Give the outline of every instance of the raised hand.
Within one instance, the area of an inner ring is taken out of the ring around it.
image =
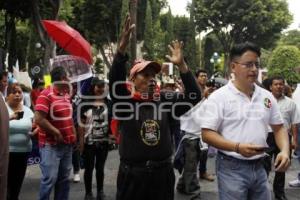
[[[173,41],[172,42],[168,47],[171,53],[171,55],[166,55],[166,58],[175,65],[177,65],[180,71],[184,73],[188,71],[188,69],[183,57],[182,46],[183,48],[183,42],[180,42],[177,40]]]
[[[125,53],[126,49],[127,45],[128,46],[130,38],[132,32],[135,27],[135,24],[131,24],[131,19],[129,15],[127,14],[125,22],[123,28],[119,43],[118,52],[122,53],[123,54]]]

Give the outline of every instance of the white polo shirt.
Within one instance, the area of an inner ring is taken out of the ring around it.
[[[291,124],[292,125],[300,123],[300,117],[298,113],[296,104],[293,100],[286,96],[283,96],[277,100],[281,114],[283,118],[284,124],[284,126],[287,130],[289,132],[291,128]]]
[[[211,94],[208,99],[203,105],[203,113],[199,113],[199,115],[203,115],[201,122],[201,127],[204,128],[216,131],[226,139],[234,142],[249,143],[265,146],[268,146],[266,142],[268,131],[268,125],[274,125],[283,124],[283,122],[277,102],[270,92],[254,84],[255,89],[251,100],[243,93],[238,90],[230,80],[229,83],[223,87]],[[239,159],[256,159],[265,155],[263,154],[247,158],[235,152],[220,150],[221,152]]]
[[[199,137],[201,133],[201,120],[194,121],[195,117],[193,116],[198,114],[196,113],[203,113],[203,106],[202,105],[205,100],[206,102],[206,99],[204,97],[200,102],[193,107],[187,112],[180,117],[180,129],[184,131]]]

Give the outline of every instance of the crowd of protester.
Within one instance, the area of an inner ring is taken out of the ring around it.
[[[38,79],[33,80],[31,91],[26,87],[9,78],[7,72],[0,72],[0,104],[1,150],[0,199],[18,200],[26,172],[28,155],[32,150],[32,141],[38,141],[40,157],[41,180],[39,194],[39,200],[47,200],[54,189],[54,199],[61,200],[69,199],[70,177],[73,165],[74,182],[80,182],[80,167],[84,168],[83,178],[85,189],[85,200],[105,200],[104,182],[105,175],[104,170],[109,150],[113,147],[119,147],[120,163],[117,180],[116,200],[174,200],[174,189],[194,200],[201,199],[201,189],[199,179],[207,181],[218,181],[219,198],[223,200],[258,199],[266,200],[272,197],[269,187],[268,176],[271,170],[276,170],[273,185],[274,197],[278,200],[287,200],[285,192],[285,172],[290,164],[292,154],[300,159],[299,145],[300,119],[299,113],[300,107],[297,95],[286,83],[284,77],[272,77],[259,84],[256,79],[259,67],[260,50],[255,44],[247,42],[235,45],[230,52],[230,66],[234,77],[226,85],[217,83],[215,79],[208,79],[209,74],[204,70],[197,70],[195,74],[190,71],[183,57],[183,43],[174,40],[169,46],[170,53],[167,57],[169,61],[178,67],[179,76],[164,74],[160,81],[157,77],[162,69],[158,62],[141,60],[134,63],[127,77],[126,64],[128,57],[126,50],[134,26],[127,17],[109,77],[109,82],[96,76],[92,78],[87,93],[81,96],[77,83],[70,84],[65,68],[57,67],[51,71],[52,84],[44,89],[44,82]],[[206,165],[209,154],[216,158],[216,176],[209,173]],[[298,176],[288,184],[292,187],[300,187],[300,171]],[[92,191],[93,172],[95,168],[96,192]],[[180,176],[176,184],[174,168],[178,170]]]

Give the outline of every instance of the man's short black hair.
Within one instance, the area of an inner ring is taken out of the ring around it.
[[[270,87],[272,85],[274,80],[282,80],[283,82],[284,83],[285,83],[285,79],[281,76],[273,76],[275,77],[271,77],[270,80]]]
[[[0,80],[4,79],[3,78],[3,77],[7,77],[8,76],[8,72],[6,71],[0,70]]]
[[[198,77],[200,73],[204,73],[208,74],[206,70],[202,69],[198,69],[200,70],[197,70],[195,74],[196,76],[197,77]]]
[[[251,51],[255,52],[258,56],[259,58],[261,54],[260,48],[255,44],[247,41],[247,42],[242,43],[238,44],[236,44],[231,48],[230,53],[230,61],[231,61],[237,57],[239,57],[243,55],[246,51]]]
[[[99,79],[98,77],[94,77],[91,82],[91,85],[96,86],[94,85],[100,86],[104,86],[105,84],[105,80]]]
[[[53,82],[58,81],[62,81],[66,76],[67,78],[67,74],[64,68],[62,67],[55,67],[50,73],[51,77],[51,81]]]
[[[262,85],[264,88],[265,89],[269,91],[270,91],[270,87],[272,82],[270,78],[267,78],[262,81]]]

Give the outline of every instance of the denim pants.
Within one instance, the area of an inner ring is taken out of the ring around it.
[[[205,174],[207,171],[207,165],[208,153],[208,149],[205,149],[201,150],[199,161],[199,171],[200,175]]]
[[[218,153],[216,161],[216,169],[218,181],[219,199],[222,200],[271,200],[271,193],[268,184],[267,174],[264,168],[262,161],[251,162],[245,161],[228,156]]]
[[[39,200],[49,200],[51,192],[53,187],[55,187],[54,198],[56,200],[68,200],[70,185],[69,177],[72,167],[72,151],[73,145],[64,144],[52,146],[48,144],[44,145],[46,146],[40,148],[40,152],[41,160],[40,167],[42,175],[41,179]]]

